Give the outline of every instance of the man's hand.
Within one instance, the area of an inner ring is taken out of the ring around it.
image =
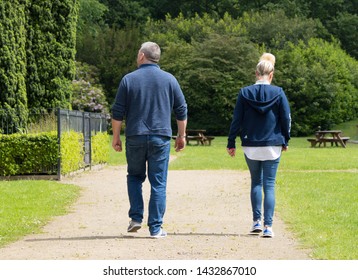
[[[113,119],[112,120],[113,138],[112,142],[112,146],[115,151],[120,152],[122,151],[122,143],[120,137],[120,133],[122,125],[122,121],[117,120]]]
[[[122,150],[122,142],[119,137],[118,139],[117,137],[117,139],[114,137],[113,136],[112,145],[113,149],[117,152],[121,152]]]
[[[180,137],[178,136],[175,141],[175,145],[174,147],[176,152],[180,152],[181,151],[185,148],[186,144],[186,138],[184,137]]]

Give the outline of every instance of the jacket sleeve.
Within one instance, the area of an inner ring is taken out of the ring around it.
[[[188,112],[187,108],[187,104],[183,93],[181,89],[179,84],[175,78],[174,81],[173,85],[174,95],[174,100],[173,109],[176,119],[177,120],[182,121],[187,119],[187,112]]]
[[[243,103],[241,91],[240,92],[237,99],[236,105],[234,109],[233,115],[233,119],[231,123],[228,139],[228,141],[227,148],[231,149],[232,148],[236,148],[236,138],[239,134],[240,133],[243,116],[244,111],[243,108]]]
[[[284,92],[282,90],[282,97],[280,109],[280,114],[281,130],[283,137],[284,135],[285,142],[285,146],[288,146],[288,143],[290,139],[291,121],[291,116],[289,103],[287,98]]]
[[[123,121],[126,111],[126,95],[127,89],[125,79],[122,79],[118,88],[116,96],[115,101],[112,107],[112,117],[114,120]]]

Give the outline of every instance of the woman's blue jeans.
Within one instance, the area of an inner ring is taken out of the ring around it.
[[[262,188],[264,195],[264,225],[270,227],[272,226],[275,204],[275,183],[277,171],[280,159],[263,161],[253,160],[249,159],[245,154],[245,158],[251,175],[251,201],[253,216],[253,221],[261,220],[262,214],[261,210],[262,208]]]
[[[166,190],[168,167],[170,151],[170,137],[154,135],[142,135],[140,136],[134,136],[126,137],[127,177],[127,186],[130,205],[129,216],[132,220],[141,223],[143,219],[144,205],[142,191],[142,185],[146,178],[146,173],[148,174],[148,178],[151,186],[151,190],[148,211],[148,224],[150,233],[154,234],[158,233],[161,227],[166,207]]]

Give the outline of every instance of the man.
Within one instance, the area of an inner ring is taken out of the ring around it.
[[[124,76],[120,83],[112,110],[112,120],[113,136],[112,147],[118,152],[122,152],[122,144],[120,135],[123,119],[125,123],[127,171],[127,186],[130,205],[129,216],[131,220],[127,232],[135,232],[140,229],[143,218],[144,206],[142,191],[142,184],[145,180],[147,173],[151,188],[149,206],[148,225],[151,237],[156,238],[164,237],[168,234],[162,229],[163,219],[166,207],[166,188],[170,149],[170,142],[172,134],[171,121],[171,114],[173,110],[177,121],[178,133],[175,143],[175,150],[178,152],[184,149],[186,144],[185,135],[187,120],[187,105],[179,83],[173,75],[160,69],[158,65],[161,53],[160,47],[156,43],[150,42],[144,42],[138,52],[137,57],[138,69]]]

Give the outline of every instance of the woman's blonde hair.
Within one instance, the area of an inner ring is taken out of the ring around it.
[[[266,60],[262,60],[257,64],[256,69],[257,74],[261,77],[267,76],[272,72],[274,71],[274,67],[271,61]]]
[[[276,60],[274,55],[270,53],[264,53],[260,58],[259,62],[263,61],[264,60],[271,62],[274,67],[275,64],[275,60]]]
[[[267,76],[272,72],[274,71],[275,60],[275,56],[273,54],[269,53],[264,53],[260,58],[259,62],[256,67],[256,71],[259,76],[264,77],[262,76]]]

